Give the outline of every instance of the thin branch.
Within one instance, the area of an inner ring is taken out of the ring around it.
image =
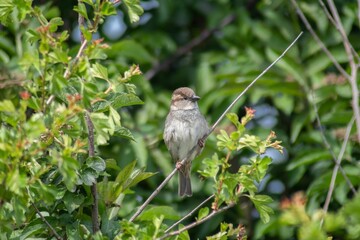
[[[230,204],[224,207],[217,210],[215,210],[210,214],[198,221],[192,223],[176,231],[170,232],[159,238],[156,240],[160,240],[165,239],[171,236],[178,235],[183,232],[188,230],[198,225],[199,225],[208,220],[214,216],[236,205],[234,204],[236,203],[230,203]]]
[[[340,151],[335,165],[333,169],[333,171],[327,196],[323,207],[324,214],[321,221],[321,226],[323,223],[324,217],[328,210],[329,205],[332,198],[332,196],[335,184],[338,171],[346,148],[351,131],[354,121],[354,116],[350,121],[347,127],[344,140]]]
[[[180,57],[191,51],[193,48],[197,46],[203,42],[213,34],[213,33],[229,24],[235,20],[235,15],[229,15],[224,18],[218,26],[212,29],[206,29],[201,32],[198,36],[185,45],[177,49],[175,53],[170,57],[164,61],[155,65],[152,69],[145,73],[145,79],[150,80],[159,72],[165,69],[166,69]]]
[[[333,63],[340,73],[348,79],[350,79],[350,77],[349,75],[342,67],[320,39],[317,35],[313,29],[305,16],[295,0],[291,0],[293,5],[295,6],[296,10],[302,21],[305,25],[308,30],[318,44],[324,52],[329,58]]]
[[[166,184],[166,183],[170,181],[170,179],[174,176],[178,169],[176,168],[174,168],[174,169],[164,180],[155,190],[141,206],[136,212],[130,219],[129,221],[132,222],[138,217],[145,208],[151,201],[160,191]]]
[[[345,50],[348,57],[349,63],[351,70],[351,75],[349,81],[352,91],[352,106],[354,113],[356,123],[357,135],[358,142],[360,142],[360,120],[359,97],[359,90],[357,84],[357,73],[358,67],[356,63],[355,64],[354,56],[351,50],[352,46],[347,36],[344,28],[338,13],[337,9],[334,4],[333,0],[327,0],[331,12],[334,17],[335,21],[337,24],[339,32],[342,37]]]
[[[187,218],[189,217],[201,207],[207,202],[212,199],[215,195],[213,194],[202,202],[196,207],[186,215],[172,225],[167,229],[166,229],[165,233],[167,233],[173,228],[179,224]]]
[[[322,138],[324,144],[327,149],[331,155],[333,160],[335,164],[337,163],[337,159],[335,155],[335,154],[326,138],[323,126],[320,119],[317,106],[315,101],[315,97],[313,91],[312,93],[312,101],[316,119],[317,121],[317,123],[320,129],[320,134]],[[354,187],[350,180],[346,174],[344,170],[340,165],[339,168],[347,184],[353,193],[355,195],[357,192]]]
[[[95,233],[100,230],[99,221],[98,199],[97,187],[97,184],[96,179],[95,181],[91,187],[91,193],[93,197],[92,217],[92,221],[93,233]],[[95,155],[94,133],[94,126],[92,122],[90,116],[90,114],[87,110],[85,113],[85,119],[88,130],[88,135],[89,153],[89,157],[94,157]]]
[[[230,105],[214,124],[211,129],[206,135],[202,137],[202,140],[205,141],[209,135],[213,132],[216,127],[225,116],[226,114],[236,103],[248,90],[257,80],[261,77],[276,63],[282,58],[291,47],[295,44],[302,34],[304,32],[301,32],[294,40],[284,51],[277,59],[273,62],[257,77],[246,87]],[[174,168],[174,169],[166,178],[160,185],[142,205],[130,219],[129,221],[132,222],[136,219],[150,202],[160,191],[165,185],[175,174],[178,169],[179,168]],[[200,151],[200,147],[196,144],[188,153],[186,158],[185,158],[178,164],[179,166],[183,165],[194,152],[195,151]]]
[[[45,218],[41,213],[34,203],[31,203],[31,204],[39,216],[42,220],[47,226],[55,237],[56,239],[61,240],[63,239],[60,236],[47,220]]]
[[[328,18],[332,23],[336,28],[337,26],[334,19],[330,13],[326,6],[322,0],[319,0],[319,3],[320,5],[323,9],[325,13]]]
[[[322,0],[319,0],[319,2],[324,11],[328,18],[331,22],[336,28],[339,32],[340,30],[336,22],[330,13],[328,9]],[[360,62],[360,58],[356,51],[355,50],[352,45],[350,45],[351,49],[351,50],[353,54],[357,59],[358,62]]]
[[[304,32],[300,32],[300,33],[293,41],[283,52],[277,59],[273,62],[259,75],[244,89],[242,93],[238,95],[238,96],[229,106],[214,124],[212,127],[210,134],[215,129],[220,122],[225,116],[229,111],[237,102],[248,90],[256,81],[260,78],[271,68],[284,56],[287,52],[297,41],[301,36],[303,33]]]

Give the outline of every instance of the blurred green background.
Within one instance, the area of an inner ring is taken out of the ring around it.
[[[161,0],[141,1],[144,13],[138,23],[131,25],[121,4],[117,4],[118,14],[107,18],[94,38],[103,38],[111,47],[107,52],[108,58],[106,62],[110,76],[119,69],[126,70],[130,64],[138,64],[144,75],[133,82],[137,87],[137,92],[145,105],[123,108],[121,112],[122,124],[133,132],[135,141],[112,137],[109,144],[98,149],[103,157],[115,159],[119,166],[124,166],[136,159],[138,166],[157,174],[136,186],[133,190],[136,194],[128,195],[120,211],[122,216],[127,217],[133,209],[143,201],[173,169],[174,165],[162,139],[165,118],[169,109],[171,93],[176,88],[186,86],[193,88],[201,98],[198,105],[211,126],[242,90],[273,61],[278,57],[300,32],[304,31],[303,36],[287,54],[247,92],[232,110],[242,116],[244,112],[244,105],[256,109],[255,119],[248,125],[252,132],[265,138],[273,129],[285,148],[283,156],[274,150],[266,153],[274,159],[270,172],[261,184],[261,193],[271,195],[275,201],[272,205],[275,211],[270,223],[262,224],[253,206],[245,199],[236,207],[189,231],[191,239],[201,239],[219,231],[218,226],[223,221],[245,225],[249,239],[296,239],[296,225],[289,224],[283,217],[280,203],[300,191],[306,195],[306,212],[311,216],[323,206],[328,190],[334,162],[321,137],[320,130],[323,129],[332,150],[338,155],[344,137],[345,129],[353,114],[351,104],[352,92],[349,84],[338,72],[331,61],[322,51],[299,19],[291,2],[287,0],[185,0],[181,1]],[[211,182],[201,180],[196,171],[201,168],[201,159],[211,156],[216,150],[216,130],[208,140],[204,151],[193,163],[192,181],[194,194],[191,198],[180,199],[177,194],[177,178],[173,179],[152,202],[157,205],[170,205],[183,215],[212,194]],[[340,35],[328,19],[318,1],[297,1],[316,32],[341,65],[348,70],[348,61]],[[42,7],[48,17],[61,16],[65,22],[61,30],[68,30],[72,35],[67,44],[71,52],[76,53],[79,42],[79,35],[77,13],[72,10],[78,1],[40,0],[33,3]],[[18,57],[23,50],[17,37],[21,26],[6,28],[0,25],[0,77],[18,72]],[[359,20],[357,16],[359,10],[356,1],[340,1],[335,1],[347,33],[356,52],[360,49]],[[359,187],[360,166],[357,161],[360,156],[359,144],[356,140],[355,125],[344,155],[343,168],[354,186]],[[353,195],[339,172],[333,197],[330,204],[330,211],[337,212],[352,199]],[[0,99],[17,96],[17,83],[5,84],[4,77],[0,81]],[[232,157],[231,164],[235,167],[247,161],[251,154],[245,150]],[[343,230],[332,233],[333,239],[344,239],[345,226]],[[317,105],[322,127],[317,122],[313,104]],[[230,128],[231,124],[225,119],[218,128],[224,129]],[[354,234],[352,239],[359,239],[360,235]],[[359,219],[354,226],[360,227]]]

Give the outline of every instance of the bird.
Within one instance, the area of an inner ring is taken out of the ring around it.
[[[198,106],[198,100],[200,99],[191,88],[185,87],[181,87],[174,91],[171,98],[170,110],[166,118],[163,137],[168,150],[169,150],[170,154],[178,169],[179,175],[179,182],[178,193],[180,197],[187,196],[192,196],[192,192],[190,176],[191,170],[191,162],[202,150],[204,146],[204,139],[208,134],[210,129],[205,118],[201,113]],[[179,163],[186,158],[188,158],[183,165]],[[191,150],[195,147],[197,148],[193,151]]]

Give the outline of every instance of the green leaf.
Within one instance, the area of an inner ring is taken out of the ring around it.
[[[1,24],[5,25],[6,27],[9,24],[10,20],[11,19],[8,19],[10,15],[13,11],[15,7],[15,6],[12,0],[2,0],[0,3],[0,20]]]
[[[220,169],[219,164],[220,166],[220,163],[217,153],[213,154],[212,158],[205,158],[202,162],[203,164],[201,165],[206,167],[205,168],[204,170],[199,170],[198,172],[203,176],[207,178],[211,177],[214,178],[215,178]]]
[[[80,206],[84,201],[84,196],[80,194],[70,193],[72,192],[67,191],[62,200],[65,206],[69,212],[70,213],[74,211],[76,209],[80,207]]]
[[[202,207],[199,211],[198,215],[197,220],[198,221],[206,217],[207,215],[208,217],[209,212],[209,208],[207,207],[203,208]]]
[[[270,157],[266,156],[262,158],[257,160],[256,171],[257,175],[256,178],[257,182],[260,182],[265,176],[270,164],[271,164],[272,160]]]
[[[88,168],[86,169],[80,173],[80,178],[83,182],[85,185],[89,186],[93,185],[96,181],[97,176],[97,172],[92,169]]]
[[[299,230],[298,233],[298,239],[301,240],[313,239],[320,240],[327,240],[327,237],[325,232],[323,231],[318,222],[312,221],[314,222],[308,222],[302,225]]]
[[[123,185],[126,180],[128,179],[132,172],[136,164],[136,161],[132,161],[132,162],[125,166],[120,172],[116,178],[115,182],[120,185]]]
[[[164,219],[174,220],[178,220],[180,218],[177,212],[172,208],[168,206],[155,206],[150,208],[145,211],[139,216],[139,220],[144,221],[152,221],[155,217],[164,216]]]
[[[15,107],[12,102],[13,101],[7,100],[3,100],[5,101],[1,101],[0,104],[0,112],[7,112],[11,113],[15,112]]]
[[[110,105],[110,102],[106,100],[100,100],[102,101],[98,101],[93,104],[92,105],[92,111],[95,112],[104,112],[108,110]]]
[[[93,77],[102,78],[100,79],[108,80],[108,72],[106,68],[100,64],[98,63],[96,63],[92,65],[91,70]]]
[[[110,57],[115,57],[120,56],[128,58],[139,64],[152,63],[154,59],[153,58],[149,52],[143,46],[137,42],[133,40],[124,40],[116,43],[112,45],[111,49],[106,51],[107,55]]]
[[[292,123],[291,130],[291,142],[294,143],[298,137],[301,131],[301,130],[304,126],[308,120],[309,119],[309,115],[308,112],[304,112],[301,114],[297,115],[294,119]]]
[[[57,31],[58,27],[58,26],[62,26],[64,24],[63,20],[59,17],[54,17],[56,18],[52,18],[49,23],[49,29],[51,33],[52,31],[52,33]]]
[[[91,113],[90,116],[94,126],[95,131],[95,135],[96,143],[100,145],[106,144],[110,137],[110,133],[112,132],[113,133],[115,129],[115,126],[111,126],[109,122],[109,117],[107,116],[103,113]]]
[[[111,2],[104,2],[102,6],[101,11],[102,15],[106,16],[118,14],[117,13],[113,3]]]
[[[127,106],[129,106],[143,104],[143,101],[139,99],[136,95],[128,93],[117,93],[113,98],[111,101],[111,106],[116,109],[119,108]]]
[[[116,127],[115,129],[114,136],[118,136],[124,138],[134,141],[135,141],[135,139],[133,135],[130,130],[124,127]]]
[[[127,8],[129,16],[129,18],[132,24],[133,23],[138,22],[139,20],[140,15],[142,15],[144,11],[143,12],[143,8],[140,5],[140,1],[138,0],[123,0],[124,3]]]
[[[261,220],[265,223],[268,223],[270,220],[270,214],[273,214],[274,212],[271,208],[266,205],[274,201],[269,196],[265,195],[250,195],[249,197],[254,204],[260,215]]]
[[[125,188],[129,188],[135,185],[141,181],[142,181],[156,174],[157,173],[145,172],[142,170],[144,169],[140,169],[133,171],[130,176],[125,185]]]
[[[239,119],[237,115],[238,114],[232,113],[227,113],[226,116],[238,129],[240,124],[241,125],[239,121]]]
[[[327,150],[319,149],[312,149],[312,151],[306,151],[304,155],[298,157],[292,160],[290,164],[287,165],[287,170],[291,171],[301,166],[305,166],[316,162],[318,161],[325,160],[327,161],[332,158],[330,154]]]
[[[105,161],[101,157],[97,156],[93,157],[89,157],[86,161],[87,166],[92,169],[99,173],[100,172],[104,171],[106,167],[106,165]]]
[[[78,12],[78,13],[86,19],[88,19],[87,11],[86,7],[84,3],[79,2],[77,6],[74,6],[74,11]]]

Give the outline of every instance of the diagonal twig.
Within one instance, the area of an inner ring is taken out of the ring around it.
[[[211,200],[215,195],[213,193],[211,196],[206,199],[202,202],[186,215],[169,227],[169,228],[165,230],[165,233],[167,233],[173,228],[179,224],[187,218],[189,217],[202,206],[207,202]]]
[[[353,108],[356,125],[358,142],[360,142],[360,119],[359,96],[359,90],[357,84],[357,76],[358,66],[355,62],[354,56],[352,50],[352,46],[347,36],[339,15],[336,7],[333,1],[334,0],[327,0],[330,10],[338,27],[337,27],[340,34],[343,40],[343,44],[347,55],[351,71],[351,74],[349,79],[348,79],[351,86],[352,94],[352,108]]]
[[[313,29],[305,16],[295,0],[291,0],[292,4],[295,6],[296,10],[302,21],[305,25],[308,30],[320,47],[333,63],[340,73],[348,79],[350,79],[350,76],[338,62],[329,50],[321,40],[318,36]]]
[[[284,56],[287,52],[297,41],[301,36],[303,32],[301,32],[293,41],[283,52],[277,59],[270,64],[267,68],[263,70],[261,74],[252,81],[235,99],[218,119],[213,125],[210,131],[206,135],[201,138],[204,142],[207,138],[214,130],[220,122],[230,110],[236,103],[248,90],[257,80],[261,77],[274,65]],[[129,221],[132,222],[136,219],[150,202],[160,191],[166,184],[175,174],[178,169],[179,168],[174,168],[174,169],[165,179],[155,190],[150,196],[139,208],[130,219]],[[196,145],[188,152],[187,157],[180,162],[179,166],[183,165],[194,152],[195,151],[200,151],[200,146]]]
[[[179,234],[192,228],[210,219],[214,216],[236,205],[234,204],[236,203],[231,203],[226,206],[217,210],[213,210],[213,212],[208,215],[200,220],[199,220],[188,225],[176,231],[171,232],[166,234],[156,240],[162,240],[167,238],[171,236],[179,235]]]
[[[41,219],[47,226],[50,230],[57,240],[62,240],[62,239],[58,233],[57,232],[45,218],[41,213],[34,203],[32,202],[31,204]]]
[[[336,28],[339,32],[340,28],[339,30],[337,23],[336,22],[330,13],[328,9],[322,0],[319,0],[319,2],[324,11],[328,18],[331,22]],[[352,53],[356,58],[358,62],[360,62],[360,58],[358,54],[355,50],[351,44],[350,45],[350,46]],[[360,0],[357,0],[359,1],[360,1]]]
[[[317,121],[317,123],[320,129],[320,134],[322,138],[324,144],[327,149],[330,153],[335,164],[337,163],[337,159],[335,155],[335,154],[326,138],[324,130],[320,119],[317,106],[315,100],[314,92],[312,92],[312,101],[316,119]],[[354,187],[350,180],[346,174],[344,170],[340,164],[339,168],[343,176],[349,187],[353,193],[355,195],[357,192]]]
[[[348,142],[349,136],[350,138],[351,129],[354,123],[354,117],[352,117],[352,118],[348,124],[347,127],[343,143],[341,149],[337,158],[335,166],[334,166],[332,175],[328,192],[323,208],[324,214],[321,220],[321,226],[323,223],[324,217],[328,210],[329,205],[331,200],[334,189],[338,171],[340,167],[341,162]]]

